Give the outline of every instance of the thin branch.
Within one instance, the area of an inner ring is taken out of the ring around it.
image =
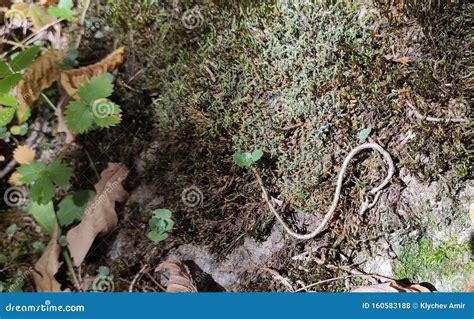
[[[295,292],[299,292],[313,287],[318,285],[339,280],[344,280],[348,278],[357,277],[372,277],[384,279],[388,279],[392,281],[394,280],[385,276],[384,276],[372,274],[352,274],[350,275],[346,275],[332,278],[324,280],[319,281],[306,286],[295,290]]]
[[[142,276],[145,271],[146,269],[147,271],[148,266],[146,263],[135,276],[130,284],[129,288],[129,292],[133,292],[134,287],[138,279]]]
[[[440,123],[444,122],[461,123],[469,123],[469,120],[464,118],[442,118],[427,116],[423,116],[413,104],[407,100],[405,102],[408,107],[412,110],[415,116],[416,117],[420,120],[429,122]]]

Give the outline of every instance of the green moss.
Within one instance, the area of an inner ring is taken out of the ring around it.
[[[460,244],[454,239],[436,246],[430,239],[424,238],[405,247],[401,253],[397,264],[394,270],[396,279],[408,279],[413,282],[427,282],[434,283],[440,280],[450,280],[455,281],[457,276],[465,277],[474,271],[474,262],[470,257],[469,243]],[[464,283],[462,280],[454,285],[457,289],[461,289]]]
[[[174,236],[179,236],[182,241],[210,245],[213,251],[224,254],[240,243],[246,233],[260,239],[267,235],[273,220],[264,208],[254,176],[232,164],[233,152],[262,148],[265,154],[258,167],[270,192],[284,199],[286,212],[321,213],[330,205],[337,171],[349,149],[358,144],[358,131],[371,127],[371,137],[386,147],[396,160],[399,168],[406,168],[423,179],[435,178],[440,172],[456,168],[460,178],[468,178],[462,134],[467,129],[461,126],[423,124],[409,115],[402,101],[403,92],[410,92],[414,98],[431,102],[421,105],[420,113],[443,117],[447,110],[431,103],[435,99],[446,102],[444,92],[454,70],[465,71],[465,55],[439,50],[450,37],[440,33],[428,33],[429,25],[447,25],[441,16],[452,14],[457,20],[455,45],[465,44],[462,27],[468,19],[465,13],[456,10],[444,12],[439,18],[424,21],[425,36],[416,39],[400,36],[412,25],[407,18],[416,17],[411,11],[392,18],[390,25],[382,22],[383,15],[369,10],[362,18],[360,5],[316,5],[303,1],[280,2],[244,1],[168,1],[147,5],[127,0],[107,18],[130,50],[125,68],[130,74],[122,75],[127,84],[144,92],[139,97],[124,87],[120,92],[127,131],[112,131],[99,139],[105,146],[115,141],[121,148],[107,154],[115,160],[123,160],[147,151],[151,142],[158,143],[142,174],[132,176],[131,184],[148,183],[156,186],[156,196],[163,197],[163,206],[172,210],[177,220]],[[354,208],[362,191],[382,178],[385,172],[379,159],[358,163],[352,170],[353,178],[345,188],[341,205],[347,217]],[[403,65],[386,61],[384,55],[391,53],[394,42],[401,42],[408,53],[414,46],[424,58]],[[190,210],[181,202],[181,191],[191,185],[199,186],[204,195],[203,205]],[[202,15],[201,26],[187,29],[182,22],[183,13],[196,7]],[[351,225],[353,238],[366,237],[375,229]],[[335,220],[328,237],[341,238],[344,220]],[[399,149],[400,139],[411,131],[416,137]],[[449,97],[462,98],[466,90],[456,88]],[[357,240],[348,238],[337,242],[346,245]],[[290,127],[301,122],[298,128]],[[431,72],[439,66],[438,73]]]

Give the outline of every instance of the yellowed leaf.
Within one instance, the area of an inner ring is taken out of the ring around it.
[[[68,94],[73,98],[77,100],[80,98],[76,94],[79,87],[91,78],[99,76],[111,71],[115,69],[123,63],[125,54],[125,47],[121,47],[116,50],[97,63],[88,66],[62,72],[61,77],[61,84]]]
[[[47,12],[45,7],[37,4],[31,3],[16,3],[11,6],[7,11],[5,15],[7,19],[24,20],[30,18],[33,24],[33,29],[36,31],[40,29],[45,25],[51,22],[52,18]]]
[[[159,271],[166,270],[169,272],[169,277],[168,281],[167,292],[197,292],[197,288],[193,285],[191,276],[186,268],[182,263],[166,262],[162,262],[156,269],[155,271]]]
[[[13,172],[10,177],[8,181],[9,184],[13,186],[20,186],[23,184],[20,182],[21,174],[17,172]]]
[[[33,273],[33,277],[35,282],[36,288],[38,292],[61,292],[61,287],[60,283],[56,280],[54,276],[58,271],[62,263],[59,262],[60,248],[58,242],[58,235],[59,231],[58,226],[56,223],[52,238],[51,239],[39,260],[36,262]]]
[[[125,165],[117,163],[109,163],[107,168],[101,174],[101,178],[95,186],[96,192],[96,197],[94,201],[86,207],[81,223],[69,231],[66,236],[70,253],[75,265],[79,266],[83,261],[92,244],[97,236],[108,234],[116,228],[118,220],[115,210],[115,201],[122,202],[127,198],[128,194],[121,184],[126,178],[128,174],[128,170]]]
[[[10,19],[12,19],[23,20],[27,18],[30,5],[29,3],[15,3],[7,10],[5,14],[5,18]]]
[[[59,79],[61,71],[60,66],[66,54],[65,52],[52,50],[45,53],[35,60],[31,66],[27,70],[23,76],[23,78],[19,83],[17,87],[17,91],[18,109],[17,114],[19,122],[22,123],[27,119],[30,108],[33,102],[37,100],[44,89],[48,88],[51,84]]]
[[[14,150],[13,155],[14,160],[20,164],[27,164],[33,161],[35,157],[36,153],[35,150],[34,150],[29,147],[25,145],[20,145]]]
[[[40,29],[52,21],[52,17],[48,14],[46,7],[42,6],[43,5],[32,4],[29,9],[28,15],[32,21],[34,30],[36,31]]]

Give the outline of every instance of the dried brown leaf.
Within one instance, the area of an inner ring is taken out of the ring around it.
[[[128,174],[128,170],[125,165],[117,163],[109,163],[107,168],[101,174],[101,178],[97,184],[95,184],[96,194],[95,200],[87,206],[80,224],[70,230],[67,234],[67,241],[70,252],[75,265],[79,266],[83,261],[92,244],[97,236],[107,234],[111,232],[116,228],[118,220],[115,210],[115,201],[122,202],[127,198],[128,194],[121,184],[126,178]]]
[[[49,6],[57,4],[58,0],[40,0],[40,3],[45,6]]]
[[[402,56],[404,57],[400,57],[393,59],[393,61],[399,63],[404,64],[408,64],[408,63],[410,60],[410,58],[406,56]]]
[[[22,164],[27,164],[33,161],[35,157],[36,153],[35,150],[34,150],[29,147],[25,145],[20,145],[15,149],[13,153],[13,157],[17,163]]]
[[[193,285],[191,276],[188,271],[184,265],[180,263],[168,262],[162,262],[156,269],[155,271],[159,271],[166,270],[169,272],[169,277],[167,289],[167,292],[197,292],[197,288]]]
[[[464,290],[466,292],[474,292],[474,275],[473,276],[472,274],[466,283]]]
[[[21,174],[17,172],[13,172],[10,177],[8,181],[9,184],[13,186],[20,186],[23,184],[20,182]]]
[[[59,226],[56,223],[52,238],[51,239],[39,260],[36,262],[33,273],[33,277],[35,282],[36,288],[38,292],[61,292],[61,287],[60,283],[56,280],[54,276],[58,271],[62,263],[59,262],[60,248],[58,241]]]
[[[97,63],[88,66],[62,72],[61,77],[61,84],[68,94],[73,98],[77,100],[80,98],[76,94],[79,87],[91,78],[99,76],[111,71],[115,69],[123,63],[125,54],[125,47],[121,47],[116,50]]]
[[[65,52],[52,50],[45,53],[35,60],[31,66],[27,70],[23,76],[23,78],[19,83],[17,87],[17,91],[18,109],[17,113],[19,122],[22,123],[27,119],[27,115],[31,106],[39,97],[43,90],[49,87],[55,81],[59,80],[61,72],[60,66],[66,54]]]
[[[405,56],[399,57],[397,57],[391,54],[386,54],[388,55],[384,55],[383,58],[388,61],[392,61],[397,63],[406,64],[409,62],[410,62],[410,57]]]

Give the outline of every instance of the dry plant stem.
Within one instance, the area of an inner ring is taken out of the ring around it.
[[[61,20],[56,20],[49,24],[45,25],[41,28],[27,37],[20,43],[12,43],[10,44],[16,48],[19,47],[24,47],[32,44],[28,41],[34,38],[37,35],[46,30],[50,27],[55,25],[63,21],[63,19],[59,19]],[[4,52],[0,57],[1,58],[3,59],[11,50]]]
[[[146,269],[147,271],[148,266],[146,263],[135,276],[130,284],[129,288],[129,292],[133,292],[134,287],[137,281],[145,271]]]
[[[157,282],[155,278],[147,272],[145,272],[145,274],[159,289],[165,292],[166,290],[161,284]]]
[[[73,267],[71,259],[67,250],[67,248],[63,248],[62,251],[63,256],[67,267],[71,277],[77,290],[80,291],[82,291],[78,280]]]
[[[87,150],[87,149],[84,148],[85,153],[88,158],[88,159],[90,163],[91,167],[93,170],[98,180],[100,180],[100,175],[97,170],[90,154]]]
[[[329,210],[324,217],[320,225],[310,233],[302,234],[293,231],[285,222],[281,216],[275,209],[271,203],[267,192],[260,176],[255,168],[252,168],[261,187],[262,192],[262,196],[271,211],[282,225],[286,232],[291,236],[297,239],[304,240],[313,238],[322,232],[326,228],[328,223],[334,215],[340,196],[343,184],[344,177],[351,160],[359,153],[365,150],[376,150],[383,156],[388,166],[388,171],[384,180],[376,187],[369,191],[368,195],[361,206],[360,213],[364,213],[368,209],[372,208],[376,203],[379,197],[381,191],[390,181],[395,171],[395,167],[392,159],[389,153],[379,145],[375,143],[365,143],[354,148],[346,157],[338,176],[336,188],[332,204]],[[369,196],[374,198],[371,202]]]
[[[57,112],[57,108],[56,107],[47,96],[43,93],[41,93],[41,95],[43,98],[47,103],[54,111],[55,112]]]
[[[415,116],[416,117],[421,120],[424,120],[428,122],[442,123],[442,122],[463,123],[469,123],[469,119],[459,118],[440,118],[428,116],[423,116],[412,103],[407,100],[405,102],[408,107],[412,110]]]
[[[299,292],[305,290],[306,290],[315,286],[326,283],[339,280],[344,280],[348,278],[357,277],[373,277],[383,279],[388,279],[392,281],[394,281],[393,279],[388,277],[372,274],[350,274],[352,275],[348,275],[336,277],[324,280],[319,281],[306,286],[295,290],[295,292]]]
[[[84,24],[88,9],[89,9],[90,4],[90,0],[86,0],[82,1],[83,5],[83,9],[79,20],[79,24],[81,27],[78,37],[74,46],[75,49],[78,49],[83,35],[84,33]]]

